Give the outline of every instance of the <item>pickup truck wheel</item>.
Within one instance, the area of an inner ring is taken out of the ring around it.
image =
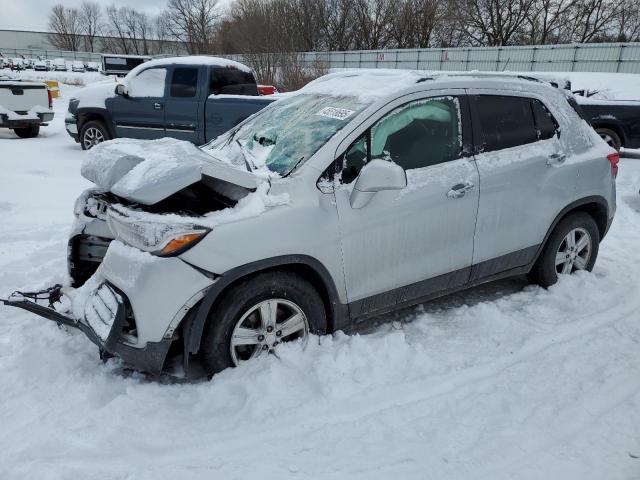
[[[538,260],[528,275],[529,281],[546,288],[556,283],[560,275],[567,275],[579,270],[592,271],[598,254],[600,237],[596,222],[589,214],[582,212],[577,212],[566,217],[560,221],[550,236]]]
[[[206,325],[201,345],[202,363],[209,376],[247,361],[264,357],[273,352],[280,343],[297,340],[306,343],[309,333],[325,333],[327,329],[326,315],[323,302],[319,294],[310,283],[298,275],[285,272],[267,272],[243,281],[224,294],[222,301],[211,313]]]
[[[14,131],[18,137],[23,138],[33,138],[38,136],[39,134],[40,129],[40,125],[35,125],[35,126],[20,128],[15,128]]]
[[[606,128],[596,128],[596,131],[605,142],[611,147],[619,151],[620,151],[622,144],[620,137],[616,132],[610,129]]]
[[[80,142],[83,150],[88,150],[103,142],[111,139],[108,131],[104,123],[100,121],[95,120],[88,122],[82,126],[80,134]]]

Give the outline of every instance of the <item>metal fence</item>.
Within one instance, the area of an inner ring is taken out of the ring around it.
[[[37,58],[48,59],[63,58],[68,61],[79,60],[85,62],[91,61],[101,63],[101,54],[99,53],[73,51],[51,50],[24,48],[19,49],[7,48],[2,48],[0,45],[0,54],[5,57],[10,57],[18,58],[22,56],[29,58]]]
[[[531,46],[454,48],[406,49],[371,50],[334,52],[309,52],[296,54],[296,60],[309,67],[320,66],[327,68],[386,68],[463,71],[477,70],[484,71],[540,71],[640,73],[640,42],[630,43],[583,44]],[[40,57],[49,59],[62,57],[68,60],[100,61],[100,54],[95,53],[52,50],[24,49],[3,49],[0,45],[0,53],[7,57]],[[250,55],[229,55],[228,57],[250,65],[254,63]]]
[[[413,49],[400,49],[330,52],[311,52],[296,54],[297,60],[309,67],[320,66],[331,69],[340,68],[386,68],[432,70],[467,71],[475,70],[486,71],[539,71],[640,73],[640,43],[609,43],[607,44],[579,44],[532,46]],[[251,55],[237,55],[233,58],[252,65]]]

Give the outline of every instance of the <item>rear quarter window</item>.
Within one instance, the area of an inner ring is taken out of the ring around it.
[[[215,67],[210,70],[210,94],[216,95],[221,94],[248,95],[258,95],[258,92],[255,78],[251,72],[247,72],[236,68],[224,67]]]

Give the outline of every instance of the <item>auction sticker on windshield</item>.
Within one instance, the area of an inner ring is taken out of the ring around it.
[[[335,107],[326,107],[315,114],[317,115],[340,120],[344,120],[356,112],[352,110]]]

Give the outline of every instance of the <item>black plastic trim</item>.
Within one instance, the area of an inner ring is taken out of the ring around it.
[[[80,133],[84,124],[88,121],[91,121],[91,119],[87,120],[86,117],[90,115],[94,115],[100,117],[100,120],[104,122],[106,127],[112,139],[117,137],[112,119],[110,112],[106,109],[91,107],[85,107],[83,108],[78,108],[75,114],[77,121],[78,132]]]
[[[225,288],[234,282],[246,276],[277,267],[283,267],[295,265],[302,265],[312,268],[322,280],[327,293],[333,321],[333,330],[345,329],[349,324],[349,313],[347,305],[340,303],[336,287],[330,274],[323,264],[316,259],[306,255],[285,255],[250,263],[230,270],[220,276],[208,291],[199,304],[196,315],[183,325],[183,333],[186,337],[185,343],[188,347],[188,353],[195,353],[199,351],[201,339],[205,324],[213,305]]]

